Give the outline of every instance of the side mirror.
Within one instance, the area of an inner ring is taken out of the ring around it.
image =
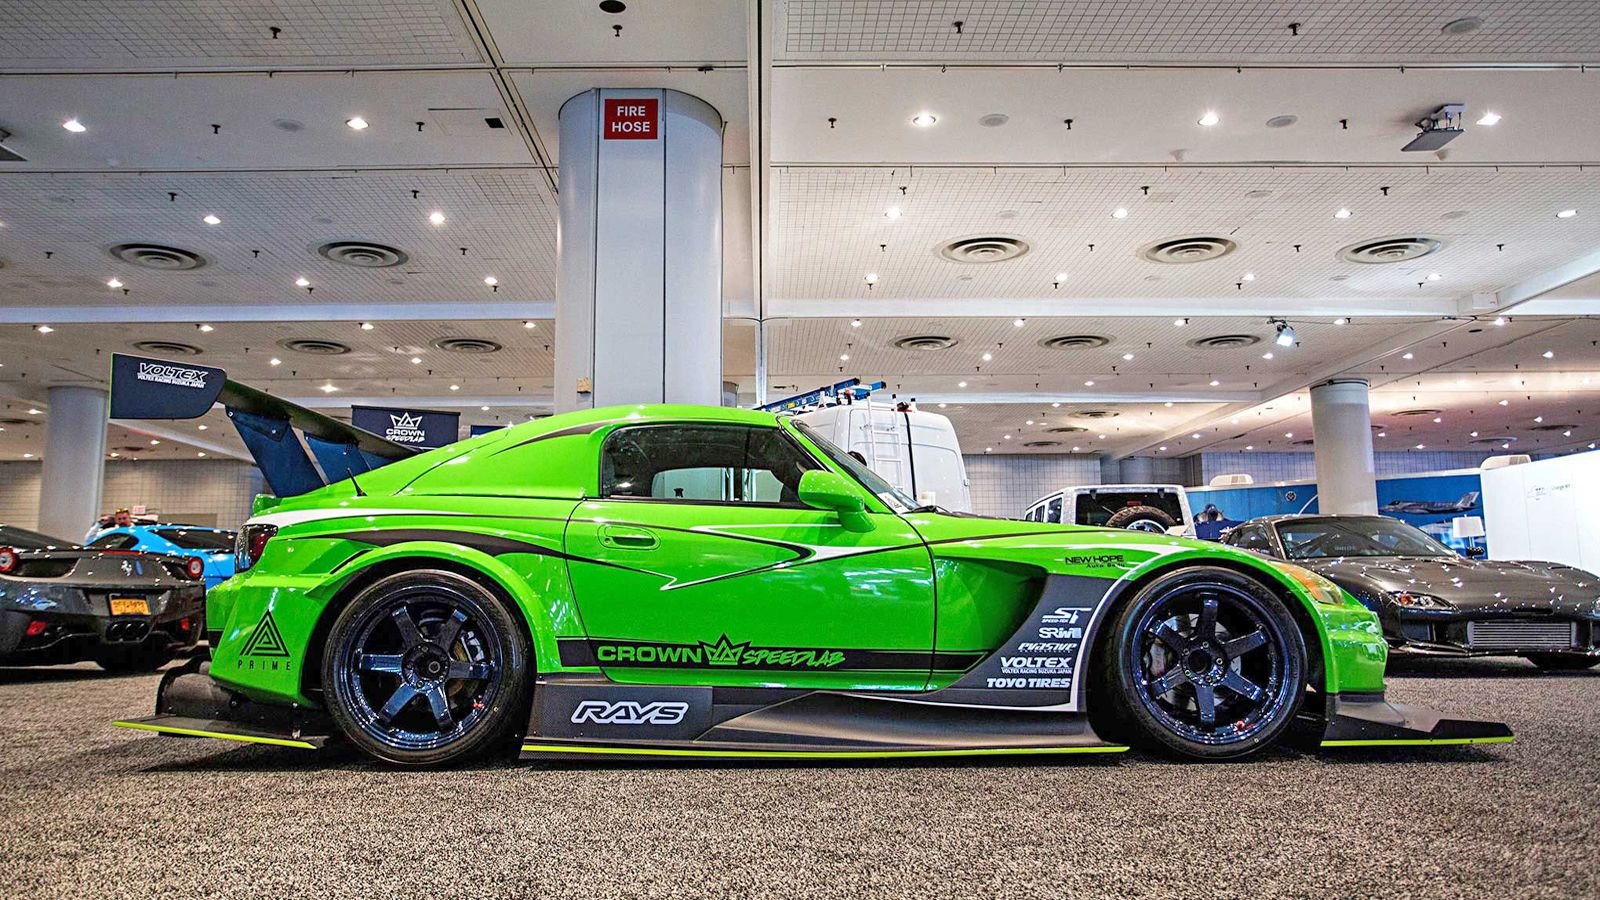
[[[852,531],[866,531],[871,529],[870,518],[865,514],[866,504],[858,490],[843,477],[833,472],[822,470],[811,470],[803,473],[797,491],[800,502],[812,508],[837,512],[844,527]]]

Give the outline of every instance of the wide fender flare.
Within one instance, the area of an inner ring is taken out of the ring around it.
[[[393,544],[362,555],[325,584],[322,591],[328,597],[334,596],[353,580],[374,567],[398,560],[438,559],[471,569],[493,583],[512,599],[527,624],[533,645],[535,671],[540,671],[541,667],[558,664],[559,651],[554,628],[547,609],[521,576],[500,560],[482,551],[443,541],[414,541]]]

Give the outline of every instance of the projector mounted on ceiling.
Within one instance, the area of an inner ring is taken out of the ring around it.
[[[5,141],[12,135],[6,130],[0,127],[0,162],[23,162],[27,160],[24,157],[3,145]]]
[[[1460,118],[1465,109],[1465,105],[1460,103],[1452,103],[1441,106],[1432,113],[1415,123],[1422,131],[1401,149],[1405,151],[1437,151],[1464,132],[1460,125]]]

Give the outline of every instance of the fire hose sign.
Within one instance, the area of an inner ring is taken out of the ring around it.
[[[602,137],[607,140],[656,140],[659,135],[659,98],[619,99],[604,99],[602,127]]]

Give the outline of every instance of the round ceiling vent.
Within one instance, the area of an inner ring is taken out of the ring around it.
[[[346,265],[363,268],[383,268],[404,264],[409,258],[406,253],[399,249],[367,241],[332,241],[316,247],[316,252],[329,260]]]
[[[893,341],[893,346],[898,349],[921,351],[937,351],[949,349],[957,344],[958,340],[947,336],[937,335],[916,335],[898,338]]]
[[[350,352],[350,347],[336,341],[324,339],[285,339],[278,342],[279,346],[294,352],[312,355],[342,355]]]
[[[1487,436],[1470,439],[1468,444],[1477,445],[1499,445],[1516,442],[1518,438],[1512,435],[1503,435],[1499,436]]]
[[[1087,428],[1080,426],[1058,426],[1045,429],[1048,433],[1059,434],[1068,434],[1083,433],[1087,431]]]
[[[1443,248],[1443,242],[1437,238],[1415,235],[1397,235],[1362,241],[1343,247],[1338,251],[1337,256],[1346,261],[1364,264],[1383,264],[1403,262],[1429,255]]]
[[[1558,432],[1572,430],[1578,427],[1571,424],[1555,424],[1545,423],[1531,426],[1529,430],[1539,432]]]
[[[203,352],[201,348],[193,345],[175,341],[157,340],[134,341],[131,346],[135,349],[145,352],[169,356],[194,356],[199,355]]]
[[[32,423],[25,419],[10,417],[0,417],[0,425],[13,426],[27,425]]]
[[[1118,411],[1101,409],[1086,410],[1078,411],[1071,414],[1073,417],[1091,419],[1102,419],[1116,417],[1120,415]]]
[[[182,271],[198,269],[206,265],[206,260],[197,253],[179,248],[147,243],[125,243],[113,246],[108,250],[112,256],[121,260],[144,268],[166,271]]]
[[[1222,334],[1198,338],[1188,341],[1187,345],[1192,348],[1199,349],[1228,349],[1246,347],[1257,344],[1262,340],[1258,336],[1246,334]]]
[[[1441,415],[1442,410],[1434,408],[1417,408],[1413,409],[1396,411],[1389,414],[1390,416],[1398,418],[1423,417],[1432,417]]]
[[[1075,334],[1051,337],[1040,340],[1038,344],[1045,349],[1062,350],[1073,350],[1092,349],[1104,347],[1111,343],[1111,339],[1105,336],[1086,334]]]
[[[937,247],[938,255],[959,263],[979,264],[1002,262],[1019,257],[1027,253],[1030,248],[1026,242],[1016,237],[995,235],[960,238]]]
[[[1061,446],[1061,442],[1052,440],[1036,440],[1024,442],[1022,446],[1028,448],[1035,448],[1056,447]]]
[[[1154,242],[1140,248],[1139,255],[1149,261],[1166,264],[1184,264],[1208,261],[1227,255],[1237,249],[1237,244],[1230,239],[1205,235],[1193,235]]]
[[[1271,117],[1266,122],[1267,127],[1274,128],[1283,128],[1292,126],[1298,122],[1298,116],[1291,114],[1283,114]]]
[[[474,354],[480,355],[495,353],[502,349],[502,345],[494,341],[482,338],[458,337],[448,337],[434,340],[432,344],[435,348],[453,353]]]

